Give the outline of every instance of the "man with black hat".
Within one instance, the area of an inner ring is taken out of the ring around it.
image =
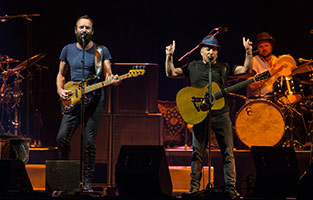
[[[253,59],[253,67],[252,69],[258,74],[270,69],[274,68],[273,64],[274,64],[277,58],[276,56],[272,54],[273,49],[276,41],[275,40],[269,33],[265,32],[261,32],[257,34],[254,44],[258,51],[258,55],[254,56]],[[270,98],[273,91],[273,84],[277,79],[277,77],[273,76],[270,78],[266,79],[262,81],[255,82],[247,86],[247,96],[250,97],[255,97]]]
[[[252,68],[252,43],[248,40],[243,39],[243,44],[246,50],[246,58],[243,66],[232,66],[227,63],[217,61],[218,52],[221,48],[218,43],[217,39],[212,35],[209,35],[203,39],[200,45],[200,53],[203,60],[197,60],[186,64],[179,68],[174,67],[173,56],[175,49],[175,41],[170,45],[166,47],[166,55],[165,68],[167,77],[189,77],[193,87],[202,88],[206,86],[209,80],[208,73],[208,67],[211,62],[212,76],[212,82],[216,82],[224,89],[228,75],[233,75],[245,73]],[[226,104],[221,110],[213,110],[212,113],[211,124],[220,148],[220,149],[223,158],[224,168],[225,191],[232,200],[240,196],[236,190],[236,178],[235,161],[233,151],[232,123],[229,116],[229,108]],[[191,167],[191,177],[189,194],[193,194],[199,191],[202,173],[201,172],[203,165],[203,160],[208,142],[207,119],[193,126],[193,134],[192,145],[193,149]]]

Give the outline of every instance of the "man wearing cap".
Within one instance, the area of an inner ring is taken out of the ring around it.
[[[274,48],[275,40],[269,33],[265,32],[261,32],[257,34],[254,44],[258,51],[258,55],[254,56],[253,59],[253,67],[252,69],[258,74],[263,72],[267,70],[271,70],[271,68],[274,68],[274,64],[277,58],[276,56],[272,54],[273,48]],[[270,95],[273,91],[273,84],[277,79],[277,77],[273,76],[270,78],[266,79],[262,81],[255,82],[247,86],[247,96],[250,97],[259,97],[268,98],[272,95]]]
[[[243,39],[243,44],[246,50],[246,58],[243,66],[232,66],[227,63],[217,61],[218,52],[221,48],[218,43],[217,39],[212,35],[209,35],[203,39],[200,45],[200,52],[202,59],[193,61],[178,68],[174,67],[173,56],[175,49],[175,41],[170,45],[166,47],[166,55],[165,68],[167,77],[173,77],[177,78],[182,77],[189,77],[192,87],[202,88],[206,86],[209,80],[208,73],[208,68],[211,62],[212,74],[212,81],[218,83],[224,89],[228,75],[233,75],[245,73],[252,70],[252,43],[248,40]],[[220,149],[223,158],[224,168],[225,191],[232,200],[240,196],[236,190],[236,178],[235,161],[233,151],[233,147],[232,124],[229,115],[229,108],[226,104],[221,110],[213,110],[212,113],[211,124],[220,148]],[[202,173],[201,172],[203,165],[203,158],[205,154],[208,143],[207,119],[193,126],[193,141],[192,146],[193,148],[191,166],[191,177],[189,194],[196,194],[199,190]]]

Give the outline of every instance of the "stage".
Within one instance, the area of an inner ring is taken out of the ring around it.
[[[187,192],[189,188],[189,179],[191,155],[192,151],[190,147],[185,147],[169,148],[165,149],[166,159],[173,188],[171,196],[165,196],[154,198],[157,199],[181,199],[182,192]],[[57,159],[57,148],[30,148],[30,163],[26,164],[26,170],[34,191],[34,193],[26,193],[22,198],[27,199],[47,199],[51,198],[51,194],[46,192],[46,170],[45,159]],[[236,158],[237,182],[237,190],[242,195],[242,199],[264,199],[266,198],[255,197],[253,193],[257,175],[256,170],[256,165],[253,159],[253,156],[250,150],[234,150],[235,160]],[[108,199],[128,199],[128,197],[119,196],[118,192],[113,192],[109,189],[116,188],[108,186],[107,178],[108,176],[107,163],[97,163],[95,175],[97,178],[93,183],[93,187],[96,193],[86,195],[82,193],[61,194],[62,197],[77,199],[91,198]],[[223,172],[221,156],[219,150],[211,150],[212,159],[211,178],[217,191],[221,191],[223,186]],[[310,151],[295,151],[296,163],[291,163],[292,168],[298,171],[301,176],[309,167]],[[207,158],[204,164],[204,174],[201,183],[201,189],[205,188],[208,181],[208,177]],[[280,174],[284,167],[284,163],[275,164],[279,166],[274,166],[271,173],[276,174]],[[20,195],[20,193],[10,193],[3,195],[7,198],[12,199]],[[147,199],[146,195],[143,197],[139,191],[135,198],[139,198]],[[212,199],[222,199],[221,194],[217,193]],[[274,159],[279,160],[279,158],[275,158],[275,154],[276,148],[271,149]],[[288,199],[295,199],[295,195],[291,195]],[[292,174],[286,176],[294,176]],[[133,181],[129,180],[129,184]],[[151,195],[148,199],[152,199]],[[273,181],[272,179],[267,181]]]

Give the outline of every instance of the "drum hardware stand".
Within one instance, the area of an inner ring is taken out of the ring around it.
[[[13,134],[16,136],[21,135],[21,129],[20,131],[21,124],[19,111],[18,111],[20,107],[21,95],[22,97],[23,93],[20,89],[20,88],[19,84],[23,81],[21,80],[25,78],[18,73],[16,73],[16,77],[13,82],[14,86],[13,87],[12,95],[14,103],[13,104],[11,108],[15,109],[14,110],[14,114],[13,121],[11,122],[13,126]],[[21,78],[21,79],[18,78],[22,77]]]
[[[283,147],[296,147],[303,148],[303,145],[298,141],[294,139],[294,129],[295,127],[294,122],[295,114],[296,114],[301,117],[302,121],[303,122],[306,133],[307,133],[307,128],[304,122],[304,120],[303,115],[296,110],[296,109],[291,106],[287,105],[284,105],[284,106],[287,110],[288,113],[286,115],[287,117],[289,113],[290,125],[290,126],[285,129],[288,129],[290,132],[290,138],[286,141],[288,142],[284,142]]]
[[[34,64],[38,70],[39,72],[38,79],[34,79],[36,80],[38,89],[37,88],[38,93],[36,94],[33,93],[34,85],[33,87],[34,80],[33,76],[30,72],[29,76],[31,81],[30,83],[32,84],[30,88],[31,102],[32,112],[33,110],[35,120],[34,121],[34,126],[35,134],[33,138],[34,140],[34,146],[37,147],[41,147],[44,140],[44,137],[46,132],[44,128],[43,121],[41,116],[40,107],[42,101],[39,99],[44,95],[43,92],[43,87],[39,87],[42,85],[42,69],[48,69],[48,67],[36,64]]]
[[[313,120],[311,120],[310,122],[309,120],[311,130],[308,135],[309,136],[311,136],[311,141],[310,152],[310,156],[309,165],[313,164],[312,163],[313,155],[313,136],[312,132],[313,134],[312,125]],[[311,113],[312,115],[312,112]]]
[[[309,166],[311,165],[313,160],[313,118],[312,119],[312,120],[310,120],[308,121],[309,125],[309,129],[306,129],[307,135],[308,138],[311,137],[311,141],[309,142],[311,142],[310,149],[310,155]],[[310,112],[311,116],[313,117],[313,111],[313,110],[310,106],[309,110],[310,108]],[[306,128],[306,126],[304,127]],[[307,131],[308,130],[310,131]]]

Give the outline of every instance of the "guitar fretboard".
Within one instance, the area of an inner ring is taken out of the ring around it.
[[[214,93],[215,99],[223,98],[224,94],[228,93],[233,92],[242,88],[250,84],[251,83],[255,82],[255,78],[246,80],[234,85],[227,88],[221,90]]]
[[[109,85],[113,83],[111,82],[113,81],[107,80],[100,82],[86,87],[85,89],[85,93],[88,93],[98,89]],[[123,75],[118,76],[118,80],[120,81],[127,78],[131,77],[132,76],[128,73]]]

